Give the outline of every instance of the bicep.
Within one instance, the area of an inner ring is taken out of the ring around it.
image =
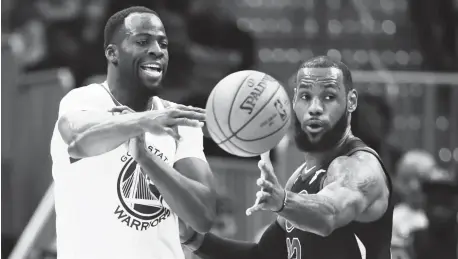
[[[174,167],[176,170],[186,177],[201,183],[208,187],[213,187],[213,176],[209,164],[205,161],[201,159],[192,157],[186,157],[188,158],[183,158],[175,162]]]
[[[179,133],[182,139],[178,143],[175,160],[174,167],[178,172],[191,179],[199,182],[209,187],[211,187],[213,183],[213,175],[204,153],[203,148],[203,134],[201,128],[183,127],[179,127]]]
[[[318,194],[330,199],[335,205],[337,211],[335,219],[338,225],[344,225],[354,220],[359,221],[373,221],[382,216],[385,211],[388,204],[388,190],[383,170],[378,161],[374,156],[368,153],[363,154],[359,153],[354,157],[342,157],[335,160],[330,166],[328,170],[328,175],[324,183],[324,187]]]

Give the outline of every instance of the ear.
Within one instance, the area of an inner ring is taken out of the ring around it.
[[[347,97],[347,108],[348,112],[352,113],[353,112],[356,110],[357,106],[358,93],[357,92],[355,89],[351,89],[348,94]]]
[[[117,65],[118,61],[118,50],[116,45],[112,44],[111,44],[107,46],[105,50],[105,55],[108,61],[109,62],[115,65]]]

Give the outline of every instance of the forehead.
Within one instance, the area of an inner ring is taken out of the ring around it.
[[[298,71],[297,78],[299,84],[302,83],[310,83],[324,81],[331,81],[341,83],[343,82],[343,78],[342,71],[337,68],[332,67],[328,68],[303,68]]]
[[[159,17],[154,14],[150,13],[132,13],[125,18],[124,22],[124,26],[128,34],[132,35],[145,33],[150,34],[165,34],[164,26],[163,26],[162,22]]]

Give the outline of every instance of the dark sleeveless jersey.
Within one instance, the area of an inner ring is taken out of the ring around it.
[[[388,187],[390,192],[388,208],[383,216],[378,220],[367,223],[353,222],[343,227],[336,229],[328,236],[324,237],[308,232],[302,231],[293,227],[289,222],[286,222],[286,239],[288,251],[288,259],[391,259],[390,249],[392,230],[392,218],[393,214],[392,189],[390,177],[377,153],[366,145],[359,138],[353,137],[347,140],[336,156],[349,156],[358,151],[368,152],[376,156],[380,162],[386,175]],[[300,175],[293,185],[291,191],[296,193],[313,194],[318,193],[322,188],[322,184],[326,176],[326,172],[331,160],[324,166],[307,173],[303,181]],[[304,166],[298,169],[303,170]]]

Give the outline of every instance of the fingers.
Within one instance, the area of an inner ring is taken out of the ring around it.
[[[268,165],[265,161],[261,160],[258,162],[258,166],[261,172],[261,179],[264,179],[271,182],[275,183],[277,182],[277,178],[273,170],[272,166]]]
[[[152,109],[157,110],[159,110],[164,109],[164,105],[160,98],[156,96],[155,95],[152,99]]]
[[[263,206],[265,206],[261,203],[262,204],[255,205],[251,207],[246,210],[246,215],[249,216],[254,212],[258,211],[263,210]]]
[[[268,191],[270,192],[274,187],[273,183],[271,183],[271,182],[261,178],[259,178],[256,183],[258,186],[262,188],[262,190]]]
[[[185,111],[192,111],[200,113],[204,113],[206,112],[205,109],[200,108],[191,106],[187,106],[179,104],[174,107],[174,108]]]
[[[175,109],[177,110],[173,110],[170,112],[170,116],[174,118],[186,118],[194,120],[205,121],[206,117],[207,116],[203,113],[201,113],[193,111],[186,111]]]
[[[270,159],[270,151],[268,151],[262,154],[261,155],[261,161],[264,161],[266,166],[270,169],[269,170],[273,171],[273,168],[272,163]]]
[[[159,110],[165,108],[173,108],[178,110],[187,111],[192,111],[200,113],[205,113],[205,109],[200,108],[196,107],[179,104],[172,105],[170,102],[163,100],[156,96],[155,95],[152,99],[152,105],[153,109]]]
[[[266,152],[261,154],[260,157],[261,155],[261,160],[262,160],[270,164],[271,164],[270,155],[270,151],[268,151]]]
[[[201,121],[193,119],[183,118],[175,118],[177,119],[172,119],[170,124],[172,125],[181,126],[197,127],[201,127],[200,128],[204,126],[204,123]]]
[[[264,170],[265,166],[265,162],[262,160],[261,159],[258,163],[258,168],[260,169],[261,173],[261,179],[267,179],[268,175],[266,172],[265,168]]]
[[[271,197],[271,194],[261,190],[256,193],[256,196],[257,198],[253,206],[247,209],[246,211],[246,215],[249,216],[255,211],[264,210],[265,206],[265,205],[264,201],[268,198]]]
[[[272,196],[271,195],[271,194],[267,192],[261,190],[256,193],[257,201],[258,201],[257,203],[259,204],[266,199]]]
[[[177,141],[180,141],[181,140],[181,136],[179,135],[178,131],[172,128],[166,127],[168,128],[164,128],[165,133],[166,133],[171,136]]]

